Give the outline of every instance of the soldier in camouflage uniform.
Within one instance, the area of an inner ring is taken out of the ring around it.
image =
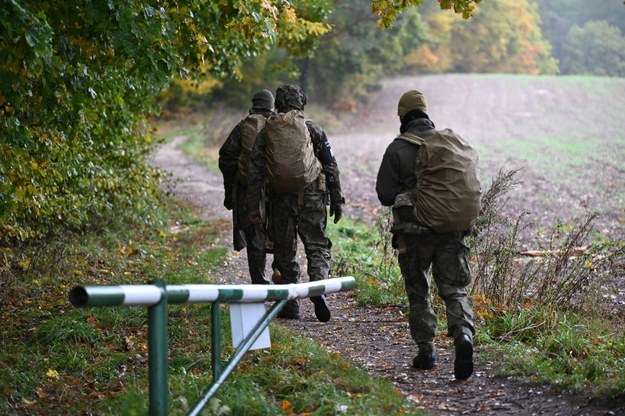
[[[247,205],[247,191],[248,187],[243,175],[240,170],[240,159],[245,151],[243,141],[244,134],[253,134],[252,140],[254,140],[257,133],[256,131],[247,132],[245,124],[247,118],[260,116],[261,121],[274,114],[274,98],[271,92],[267,90],[260,90],[253,95],[252,102],[252,107],[249,111],[250,115],[238,123],[231,132],[219,151],[219,167],[223,175],[224,187],[225,192],[224,205],[227,209],[233,211],[233,245],[235,250],[239,251],[247,247],[249,273],[253,284],[270,284],[265,278],[266,257],[265,242],[266,236],[263,228],[253,224],[248,220],[249,212]]]
[[[398,259],[404,280],[410,307],[409,324],[412,337],[418,346],[418,353],[413,362],[413,368],[424,370],[436,367],[436,355],[433,341],[437,327],[436,316],[431,306],[429,293],[430,281],[428,270],[432,266],[432,275],[446,307],[448,334],[455,339],[456,356],[454,370],[456,380],[465,380],[473,373],[473,353],[472,338],[474,334],[473,314],[465,288],[472,281],[467,258],[468,249],[464,243],[465,232],[439,233],[417,222],[412,206],[401,207],[404,192],[416,186],[415,161],[419,146],[396,138],[385,151],[377,177],[376,189],[380,202],[385,206],[393,206],[394,224],[392,231],[395,248],[399,250]],[[425,98],[420,92],[413,90],[404,94],[399,101],[398,112],[401,124],[400,133],[410,132],[426,138],[435,132],[435,124],[428,118]]]
[[[269,201],[269,225],[274,244],[274,259],[282,277],[281,284],[298,283],[300,270],[296,257],[298,234],[303,243],[307,259],[307,271],[311,281],[327,279],[329,275],[331,251],[331,241],[326,237],[327,215],[326,203],[329,202],[330,216],[334,216],[334,224],[341,219],[344,200],[341,190],[338,166],[324,130],[315,122],[307,120],[306,125],[310,134],[315,154],[323,169],[318,178],[300,192],[288,193],[273,192],[267,184],[267,190]],[[267,167],[266,143],[268,139],[266,129],[262,129],[258,136],[251,154],[249,168],[250,191],[248,195],[251,206],[257,206],[262,196],[262,189],[266,182]],[[276,90],[276,110],[282,114],[294,109],[303,111],[307,98],[303,91],[296,85],[283,85]],[[327,322],[331,316],[324,296],[310,297],[315,306],[315,314],[320,321]],[[298,300],[290,300],[280,312],[278,316],[285,319],[300,319]],[[257,210],[251,213],[251,221],[261,222],[261,212]]]

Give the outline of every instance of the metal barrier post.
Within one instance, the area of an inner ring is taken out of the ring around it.
[[[217,391],[226,379],[263,331],[275,317],[288,301],[288,299],[284,299],[276,302],[258,322],[253,329],[240,344],[223,371],[219,376],[213,378],[213,383],[202,398],[188,414],[188,416],[198,416],[202,410]]]
[[[218,379],[221,374],[221,321],[220,302],[212,302],[212,325],[211,329],[212,337],[212,360],[213,380]]]
[[[161,296],[159,302],[148,307],[148,360],[149,366],[148,370],[149,374],[149,416],[166,416],[168,413],[168,335],[167,330],[168,310],[168,300],[165,281],[159,279],[152,283],[161,290]]]

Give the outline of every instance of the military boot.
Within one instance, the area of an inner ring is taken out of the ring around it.
[[[471,375],[473,371],[473,346],[471,338],[467,335],[463,333],[455,339],[455,350],[456,355],[454,365],[454,375],[457,380],[467,380]]]
[[[429,342],[427,343],[422,343],[418,344],[418,354],[414,357],[412,365],[414,369],[424,370],[428,370],[433,368],[437,365],[435,349],[433,343]]]
[[[288,300],[286,304],[280,311],[277,316],[283,319],[300,319],[299,304],[297,298],[292,300]]]
[[[331,319],[331,315],[325,296],[321,295],[322,296],[315,296],[310,298],[314,304],[314,311],[317,318],[320,322],[327,322]]]

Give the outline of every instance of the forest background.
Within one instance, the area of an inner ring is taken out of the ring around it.
[[[382,75],[465,72],[473,73],[580,74],[625,77],[625,7],[620,0],[603,1],[600,7],[584,0],[505,0],[477,2],[466,0],[433,2],[400,9],[385,1],[237,1],[216,4],[192,0],[175,2],[121,2],[69,1],[60,6],[48,2],[3,0],[0,15],[0,123],[0,248],[6,262],[20,261],[11,248],[18,244],[98,225],[121,213],[150,223],[155,217],[149,212],[158,206],[158,172],[147,161],[157,143],[149,119],[192,105],[246,107],[252,92],[259,88],[273,89],[283,82],[301,83],[313,102],[338,112],[354,112],[366,106],[367,95],[376,90]],[[405,5],[422,3],[416,0]]]

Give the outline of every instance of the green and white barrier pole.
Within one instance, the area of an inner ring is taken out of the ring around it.
[[[167,303],[172,304],[225,302],[230,303],[255,303],[285,299],[299,299],[350,290],[355,287],[355,279],[351,276],[304,283],[281,285],[223,285],[201,284],[167,285],[163,293],[159,287],[152,285],[87,286],[76,286],[69,293],[70,302],[76,307],[153,305],[158,303],[163,295],[167,293]]]
[[[212,349],[213,383],[207,392],[190,414],[197,415],[208,402],[252,345],[282,308],[288,300],[318,296],[331,293],[352,290],[355,286],[355,279],[351,277],[343,277],[305,283],[282,285],[214,285],[205,284],[167,285],[160,279],[150,285],[78,286],[72,289],[69,294],[70,302],[77,307],[116,306],[148,306],[149,326],[148,330],[149,378],[149,415],[154,416],[167,415],[168,408],[167,353],[167,305],[187,303],[212,303]],[[219,302],[236,303],[261,303],[266,301],[278,301],[265,314],[241,343],[223,370],[221,364],[221,339]]]

